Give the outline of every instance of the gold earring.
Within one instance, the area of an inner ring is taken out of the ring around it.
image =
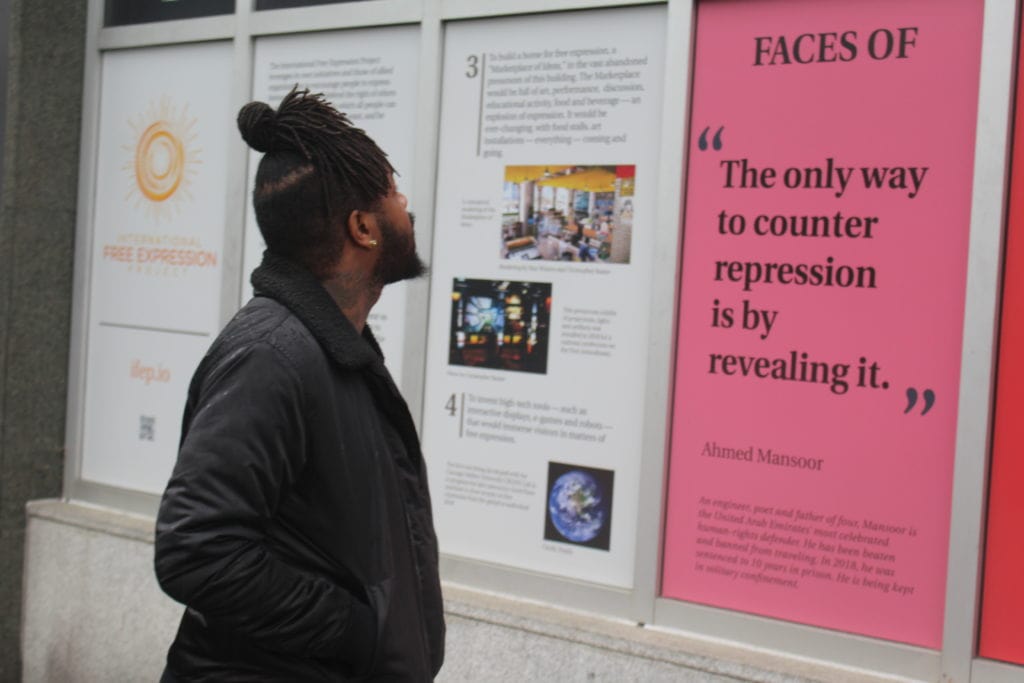
[[[377,247],[378,243],[378,241],[374,239],[370,239],[369,242],[370,247],[373,248]]]

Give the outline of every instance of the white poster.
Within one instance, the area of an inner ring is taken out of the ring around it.
[[[436,520],[443,553],[624,588],[632,587],[645,372],[664,53],[664,8],[637,8],[500,19],[449,24],[446,37],[424,423],[424,450],[429,460]]]
[[[175,461],[182,415],[189,378],[218,329],[226,183],[227,140],[234,118],[230,105],[232,51],[229,43],[204,44],[106,52],[103,57],[89,314],[82,475],[87,480],[147,492],[161,492]]]
[[[276,109],[283,97],[296,85],[324,95],[340,111],[345,112],[353,124],[367,132],[387,154],[395,170],[398,189],[411,199],[413,190],[413,158],[415,141],[418,28],[409,26],[261,38],[256,42],[254,74],[254,99],[266,102]],[[387,286],[367,319],[383,350],[388,367],[397,382],[401,382],[401,364],[404,345],[404,325],[407,295],[405,283]],[[257,227],[250,200],[247,208],[246,221],[243,292],[245,301],[253,294],[248,276],[260,262],[265,245]],[[260,154],[251,152],[249,168],[250,198]]]

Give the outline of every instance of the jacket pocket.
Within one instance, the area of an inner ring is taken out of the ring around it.
[[[391,598],[393,590],[392,586],[393,580],[389,578],[380,582],[367,586],[366,591],[367,600],[376,617],[376,630],[373,651],[371,658],[371,665],[369,669],[371,673],[379,669],[383,641],[389,613]]]

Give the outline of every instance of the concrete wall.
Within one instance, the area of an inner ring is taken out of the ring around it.
[[[157,681],[182,608],[160,593],[152,571],[152,519],[61,501],[40,501],[29,504],[26,555],[23,655],[25,682],[62,682]],[[902,680],[764,652],[520,601],[445,584],[448,635],[446,663],[438,679],[442,683],[550,681],[641,681],[678,683],[756,681],[771,683],[779,681],[845,683]]]
[[[153,570],[153,520],[89,507],[54,503],[32,506],[29,518],[25,554],[25,603],[22,647],[24,681],[156,681],[160,676],[168,643],[172,640],[182,608],[160,592]]]
[[[85,2],[66,0],[9,0],[8,79],[4,159],[4,184],[0,213],[0,644],[0,682],[19,680],[18,642],[19,631],[26,500],[60,494],[62,478],[67,375],[85,32]]]

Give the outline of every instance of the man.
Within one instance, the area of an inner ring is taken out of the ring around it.
[[[436,544],[423,459],[409,411],[387,370],[365,319],[386,284],[422,274],[405,197],[395,190],[392,167],[376,144],[319,96],[293,90],[275,111],[261,102],[248,103],[239,113],[238,126],[248,145],[265,154],[258,167],[253,202],[267,250],[252,279],[256,296],[228,324],[200,363],[189,389],[178,461],[159,508],[154,563],[162,589],[187,607],[167,659],[163,681],[428,681],[438,672],[443,658],[444,626]]]

